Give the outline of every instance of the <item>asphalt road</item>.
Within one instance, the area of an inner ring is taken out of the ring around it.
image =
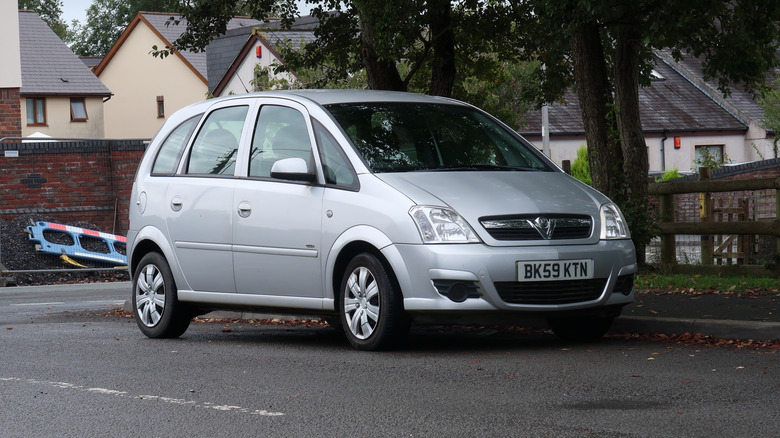
[[[78,287],[55,298],[42,292],[19,295],[19,288],[0,289],[0,435],[9,437],[262,436],[300,437],[405,436],[643,437],[780,436],[780,418],[778,353],[730,348],[693,347],[612,339],[590,344],[567,344],[544,332],[415,328],[404,350],[371,354],[352,350],[341,334],[325,327],[212,323],[194,323],[180,340],[150,340],[141,335],[133,320],[105,314],[124,300],[128,289],[86,291]]]

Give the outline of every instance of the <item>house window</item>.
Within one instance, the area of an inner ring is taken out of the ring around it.
[[[725,162],[724,145],[697,145],[695,148],[695,158],[694,165],[696,170],[701,167],[707,167],[714,169],[722,167],[723,163]]]
[[[46,124],[45,98],[26,98],[27,125],[36,126],[45,126]]]
[[[84,98],[70,98],[70,114],[72,122],[86,122],[88,119]]]
[[[158,96],[156,97],[157,109],[157,117],[159,118],[163,118],[165,117],[164,104],[164,96]]]

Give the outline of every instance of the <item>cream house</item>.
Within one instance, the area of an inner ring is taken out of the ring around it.
[[[100,81],[35,12],[18,11],[18,19],[21,75],[22,81],[20,90],[21,122],[21,136],[40,135],[59,138],[104,138],[104,120],[103,101],[111,96],[110,90]]]
[[[164,58],[155,57],[150,53],[155,46],[161,49],[171,45],[186,28],[186,20],[174,14],[141,12],[136,15],[102,61],[95,68],[95,74],[114,94],[105,104],[106,138],[148,138],[153,136],[164,123],[166,116],[185,106],[205,99],[208,91],[206,52],[177,51]],[[257,20],[238,17],[229,21],[228,30],[244,27],[248,29],[261,23]],[[179,22],[169,21],[174,16]]]
[[[275,67],[284,63],[281,55],[276,49],[278,45],[282,44],[297,48],[316,40],[313,28],[318,23],[309,17],[297,19],[290,29],[281,29],[279,20],[271,20],[260,27],[253,28],[250,32],[242,28],[231,30],[221,37],[211,42],[206,51],[208,68],[209,92],[216,97],[232,94],[240,94],[262,90],[258,80],[260,75],[264,75],[271,79],[283,79],[293,83],[297,79],[294,74],[287,72],[277,72]]]

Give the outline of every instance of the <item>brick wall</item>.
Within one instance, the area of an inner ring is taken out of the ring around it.
[[[34,214],[49,216],[60,222],[87,221],[96,225],[103,231],[122,235],[126,234],[128,227],[128,210],[133,179],[145,147],[142,141],[89,140],[78,142],[52,142],[0,144],[0,191],[0,219],[7,220],[23,215]],[[18,156],[13,152],[11,157],[3,151],[19,151]]]
[[[21,137],[21,110],[19,88],[0,88],[0,138],[9,137]]]

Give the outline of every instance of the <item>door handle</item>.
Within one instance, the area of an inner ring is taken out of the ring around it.
[[[246,201],[242,201],[244,202],[239,203],[237,211],[239,216],[243,218],[248,218],[251,214],[252,208],[250,203]]]
[[[181,197],[179,196],[175,196],[171,201],[171,206],[172,210],[177,212],[181,210],[183,202]]]

